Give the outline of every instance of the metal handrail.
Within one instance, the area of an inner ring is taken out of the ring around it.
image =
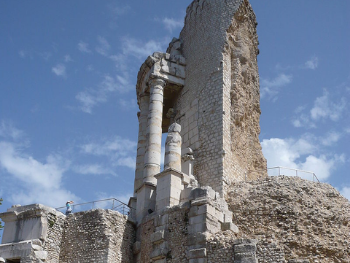
[[[312,175],[313,176],[313,180],[314,182],[316,178],[316,180],[319,184],[320,182],[315,173],[311,171],[302,170],[298,169],[291,168],[280,166],[275,167],[267,168],[267,170],[279,169],[278,170],[278,175],[282,175],[281,173],[281,169],[284,170],[288,170],[295,171],[296,175],[297,176],[298,176],[298,172],[301,173],[307,173]],[[253,172],[266,172],[266,170],[248,170],[248,172],[249,174]],[[247,173],[245,176],[245,179],[247,179]]]
[[[298,172],[301,173],[307,173],[312,175],[313,177],[313,181],[315,181],[315,178],[319,184],[320,182],[315,173],[311,171],[302,170],[298,169],[285,167],[279,166],[276,167],[267,168],[269,169],[267,170],[277,169],[279,170],[278,174],[281,175],[281,169],[294,171],[296,172],[296,176],[298,176]]]
[[[134,211],[135,209],[131,207],[119,200],[115,198],[107,198],[109,199],[105,199],[88,202],[71,205],[72,209],[72,212],[74,212],[75,208],[80,206],[87,205],[91,204],[91,209],[95,209],[94,208],[96,203],[99,203],[108,201],[112,201],[112,205],[111,210],[114,210],[119,212],[124,215],[131,215],[135,213]],[[54,208],[58,211],[65,209],[66,209],[66,206],[61,206],[63,207]],[[90,210],[90,209],[86,209],[84,210],[80,210],[83,211]]]

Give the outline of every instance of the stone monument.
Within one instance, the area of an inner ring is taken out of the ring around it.
[[[259,140],[260,97],[257,58],[259,52],[255,15],[248,0],[194,0],[187,9],[184,27],[179,37],[173,39],[165,53],[156,52],[149,56],[142,65],[137,77],[136,94],[140,110],[138,114],[139,128],[134,187],[134,193],[129,202],[131,213],[125,216],[115,211],[98,209],[66,215],[42,205],[16,206],[0,215],[5,223],[4,237],[0,246],[0,262],[71,263],[83,262],[122,263],[256,263],[335,262],[350,262],[349,240],[350,226],[350,204],[331,187],[299,179],[281,177],[267,178],[266,161],[263,157]],[[162,133],[167,133],[165,144],[164,169],[161,170]]]

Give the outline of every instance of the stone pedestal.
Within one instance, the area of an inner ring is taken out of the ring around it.
[[[156,208],[158,212],[165,207],[169,207],[174,206],[179,204],[180,200],[181,192],[184,188],[184,186],[182,183],[183,174],[179,171],[171,168],[168,168],[161,173],[157,175],[156,174],[157,182]]]
[[[143,183],[143,184],[137,191],[137,198],[136,215],[136,219],[139,224],[142,220],[142,218],[151,213],[155,211],[156,195],[156,186],[153,184],[147,183]]]

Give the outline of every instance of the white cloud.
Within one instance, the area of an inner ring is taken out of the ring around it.
[[[99,45],[98,45],[95,50],[100,54],[104,56],[107,56],[110,49],[110,45],[106,39],[100,36],[98,38]]]
[[[136,161],[135,162],[136,153],[136,149],[137,143],[117,136],[113,138],[109,139],[102,140],[98,142],[93,142],[85,144],[81,146],[81,153],[88,154],[98,156],[107,156],[110,160],[113,166],[123,166],[128,167],[134,169]]]
[[[182,28],[184,24],[184,22],[182,18],[178,20],[176,20],[172,18],[164,18],[162,21],[162,22],[165,27],[165,28],[171,32],[175,29],[178,28]]]
[[[0,137],[2,137],[6,139],[11,139],[16,141],[16,140],[20,139],[24,136],[24,132],[20,130],[13,126],[12,122],[7,122],[3,120],[2,119],[0,126]]]
[[[66,69],[65,65],[61,64],[57,64],[56,66],[52,68],[52,72],[58,76],[66,77]]]
[[[84,91],[79,92],[76,96],[76,98],[81,104],[80,108],[83,112],[92,114],[93,107],[97,106],[98,104],[106,102],[110,94],[115,92],[124,93],[134,88],[134,86],[129,83],[128,76],[123,75],[125,76],[117,75],[115,78],[108,75],[105,75],[103,79],[96,89],[87,89]]]
[[[318,57],[315,56],[313,57],[304,64],[305,68],[314,70],[318,67],[319,61]]]
[[[261,84],[261,98],[275,99],[279,92],[281,88],[291,83],[292,81],[292,75],[288,75],[281,73],[281,74],[276,77],[276,78],[272,80],[266,79],[262,79]]]
[[[64,58],[64,60],[66,63],[71,62],[73,61],[70,56],[71,55],[65,55]]]
[[[128,55],[132,55],[136,57],[142,59],[140,58],[146,57],[153,54],[154,52],[161,51],[165,49],[165,44],[169,41],[162,41],[162,42],[151,40],[147,42],[143,42],[135,39],[134,38],[124,37],[122,41],[122,46],[123,54]]]
[[[21,58],[25,58],[27,56],[27,52],[24,50],[20,50],[18,53]]]
[[[80,108],[83,112],[91,114],[92,112],[92,108],[96,105],[101,102],[103,102],[107,99],[95,96],[88,90],[85,91],[79,92],[76,96],[76,98],[81,104]]]
[[[92,53],[92,52],[89,48],[89,44],[81,41],[78,43],[78,47],[79,51],[80,51],[84,53]]]
[[[63,173],[69,168],[69,163],[60,156],[58,155],[51,155],[47,156],[46,161],[42,162],[38,161],[31,156],[24,153],[22,149],[18,148],[15,144],[1,140],[0,145],[0,167],[13,176],[13,179],[19,181],[23,185],[24,189],[17,189],[10,197],[10,202],[23,204],[40,203],[51,206],[56,207],[64,204],[66,200],[75,199],[78,198],[68,191],[62,188],[62,181]]]
[[[327,137],[321,138],[321,143],[325,146],[331,146],[338,142],[341,137],[341,134],[337,132],[333,132],[335,131],[329,133],[325,136]]]
[[[98,164],[90,164],[86,165],[82,165],[76,166],[74,167],[74,171],[80,174],[88,175],[89,174],[94,175],[98,175],[107,174],[116,175],[116,173],[110,169],[105,167]]]
[[[338,121],[341,116],[342,112],[345,110],[346,106],[346,102],[345,98],[341,98],[339,102],[333,103],[330,99],[330,95],[329,93],[325,88],[321,97],[316,98],[314,105],[310,112],[311,119],[315,120],[316,121],[323,119],[329,119],[333,121]]]
[[[340,191],[341,195],[348,199],[350,202],[350,187],[343,187]]]
[[[340,98],[337,102],[333,102],[331,98],[331,94],[325,89],[323,91],[323,95],[315,99],[313,106],[309,112],[305,112],[305,106],[299,107],[294,111],[300,116],[297,116],[292,119],[292,123],[294,127],[301,127],[316,128],[316,122],[324,120],[331,120],[335,122],[340,119],[347,106],[347,102],[345,98]]]
[[[112,13],[115,16],[112,18],[116,18],[127,13],[128,11],[129,9],[130,11],[130,7],[129,5],[121,6],[115,3],[113,3],[109,5],[109,9]]]
[[[92,66],[91,64],[87,66],[86,69],[86,70],[90,72],[94,71],[94,69],[93,64]]]
[[[268,167],[275,167],[279,166],[296,169],[311,171],[315,173],[320,180],[326,180],[330,176],[332,171],[338,163],[344,162],[344,156],[335,155],[329,156],[318,154],[318,139],[310,135],[306,135],[306,136],[297,140],[293,139],[284,139],[276,138],[266,139],[261,142],[264,155],[267,160]],[[298,173],[298,176],[312,180],[312,176],[302,173]],[[287,169],[282,171],[287,175],[295,175],[295,172],[289,172]]]

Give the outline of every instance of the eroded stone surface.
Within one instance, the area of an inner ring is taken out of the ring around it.
[[[270,250],[268,243],[276,243],[275,253],[279,249],[285,253],[286,260],[307,258],[311,262],[350,262],[350,202],[344,198],[330,185],[322,183],[316,183],[295,177],[279,177],[272,177],[259,181],[235,183],[228,195],[228,201],[230,209],[233,213],[233,221],[239,228],[242,233],[248,237],[259,239],[258,248],[258,256],[266,249]],[[267,260],[262,260],[258,262],[272,262]]]

